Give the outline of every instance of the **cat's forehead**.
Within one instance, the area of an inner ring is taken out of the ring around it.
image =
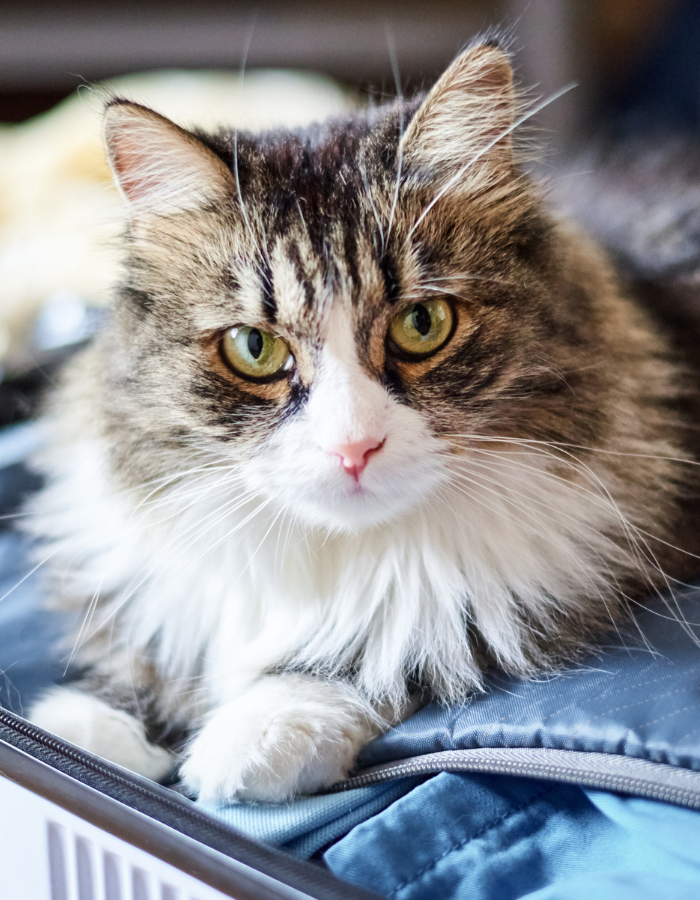
[[[361,187],[380,182],[383,174],[393,176],[399,133],[398,112],[386,109],[381,111],[359,113],[294,131],[279,130],[255,135],[242,135],[229,144],[229,150],[236,158],[232,160],[243,195],[252,192],[270,200],[274,194],[280,205],[277,211],[283,214],[288,203],[314,204],[322,207],[348,201]]]
[[[251,322],[267,322],[280,328],[321,337],[327,329],[332,311],[342,307],[356,320],[374,316],[377,310],[389,302],[385,267],[381,263],[373,236],[340,227],[329,229],[324,247],[319,251],[302,228],[297,226],[269,238],[257,256],[233,254],[230,261],[237,305],[244,320]]]
[[[303,325],[316,332],[327,318],[331,307],[343,305],[367,311],[394,294],[396,278],[393,255],[387,248],[381,222],[388,219],[394,175],[391,154],[377,152],[379,142],[365,120],[355,124],[335,125],[301,134],[279,134],[240,144],[237,166],[250,253],[232,255],[231,268],[234,282],[239,285],[238,297],[249,315],[296,328]]]

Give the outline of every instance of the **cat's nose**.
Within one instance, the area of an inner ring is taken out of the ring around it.
[[[340,457],[345,471],[357,480],[359,476],[365,468],[371,456],[381,450],[385,443],[385,439],[367,438],[367,439],[351,443],[337,444],[327,448],[329,453]]]

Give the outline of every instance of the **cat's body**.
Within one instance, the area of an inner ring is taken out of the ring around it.
[[[397,104],[296,134],[192,136],[138,106],[117,101],[107,111],[107,141],[113,168],[133,208],[126,276],[107,329],[70,369],[50,408],[57,436],[41,462],[49,482],[35,503],[32,528],[41,538],[58,606],[82,612],[73,639],[83,682],[53,691],[33,709],[32,719],[61,735],[155,778],[165,774],[173,759],[161,746],[189,738],[182,770],[186,784],[206,797],[277,799],[330,784],[348,771],[361,744],[405,712],[413,690],[456,702],[478,687],[485,664],[527,675],[572,657],[629,611],[629,602],[683,572],[676,550],[693,484],[684,368],[664,334],[623,289],[605,256],[583,235],[548,212],[536,186],[518,170],[508,133],[516,112],[508,63],[498,48],[481,45],[459,58],[422,104]],[[251,376],[265,356],[268,337],[279,368]]]

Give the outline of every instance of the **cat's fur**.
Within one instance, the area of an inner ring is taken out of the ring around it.
[[[549,212],[536,184],[523,173],[510,132],[519,112],[508,59],[488,42],[465,51],[421,102],[395,103],[297,133],[192,135],[136,105],[116,100],[106,110],[106,140],[112,166],[132,209],[124,276],[107,329],[69,369],[50,406],[56,435],[41,464],[49,479],[32,512],[59,607],[82,612],[73,639],[81,682],[53,691],[31,710],[36,723],[154,778],[163,775],[173,760],[166,748],[181,747],[184,783],[207,798],[279,799],[327,785],[346,775],[361,744],[404,712],[412,691],[424,689],[443,701],[459,701],[478,688],[484,666],[494,664],[524,676],[571,658],[625,613],[633,597],[666,584],[664,572],[675,566],[692,453],[681,403],[687,391],[685,372],[667,338],[624,289],[603,253],[571,225]],[[296,359],[290,377],[264,384],[246,382],[226,368],[219,349],[222,332],[238,324],[255,325],[284,336]],[[412,363],[391,354],[385,335],[402,305],[451,296],[458,317],[454,336],[433,357]],[[356,482],[325,447],[370,434],[386,440]]]

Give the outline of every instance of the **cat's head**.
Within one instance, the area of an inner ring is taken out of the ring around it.
[[[194,134],[133,103],[114,99],[106,111],[106,143],[112,168],[130,207],[128,275],[116,308],[110,383],[125,402],[112,401],[127,427],[161,443],[214,454],[238,462],[243,487],[310,523],[342,529],[374,525],[406,512],[440,488],[471,435],[522,435],[557,426],[552,399],[562,386],[557,368],[562,328],[552,299],[557,290],[552,227],[514,155],[512,132],[519,111],[507,56],[496,46],[483,43],[461,54],[424,99],[377,108],[298,132]]]

